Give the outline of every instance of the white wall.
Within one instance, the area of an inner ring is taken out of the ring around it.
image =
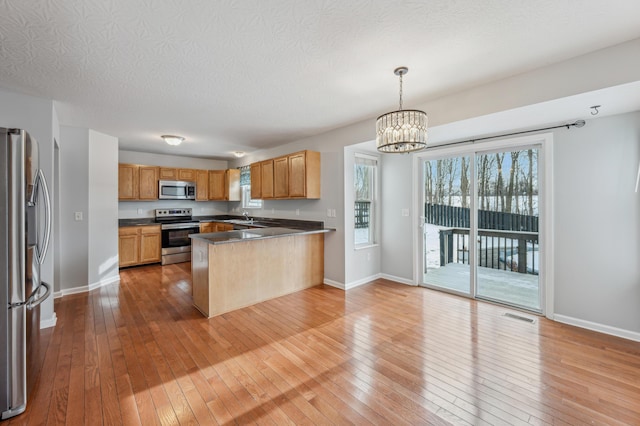
[[[227,202],[211,201],[167,200],[157,200],[155,201],[122,201],[118,203],[118,218],[147,218],[154,217],[154,210],[164,208],[192,208],[195,216],[228,214],[229,206]],[[117,163],[125,163],[158,166],[212,170],[223,170],[228,168],[228,161],[189,157],[147,153],[119,150]],[[117,174],[115,181],[117,185]]]
[[[118,187],[113,183],[118,181],[118,139],[89,129],[88,176],[88,243],[89,247],[88,270],[88,281],[90,285],[99,285],[115,281],[119,278],[118,248]]]
[[[118,139],[86,128],[62,126],[60,137],[61,146],[60,155],[61,170],[60,175],[62,189],[61,193],[60,220],[61,241],[60,248],[60,282],[56,294],[61,295],[79,291],[83,291],[116,281],[119,277],[118,264],[117,184],[118,172]],[[82,220],[75,220],[75,212],[82,213]]]
[[[636,177],[640,163],[640,112],[589,120],[582,132],[558,131],[554,137],[555,272],[555,314],[565,321],[579,320],[635,332],[640,338],[640,193],[635,192]]]
[[[89,129],[62,126],[60,134],[60,182],[63,189],[60,194],[61,205],[59,209],[60,215],[60,282],[56,287],[56,291],[88,285],[88,270],[89,242],[88,238],[89,230],[88,211],[89,177]],[[81,221],[75,221],[75,212],[81,212],[85,218]]]
[[[412,211],[412,198],[413,192],[418,186],[418,182],[413,182],[412,165],[413,156],[393,154],[383,156],[383,177],[381,186],[382,209],[381,262],[381,272],[388,277],[401,282],[413,282],[413,233],[420,232],[417,225],[421,211]],[[409,216],[402,216],[402,209],[409,209]]]
[[[26,129],[39,143],[40,167],[43,171],[51,193],[55,192],[53,174],[53,163],[54,141],[58,127],[55,109],[51,100],[47,100],[0,89],[0,126],[14,128]],[[54,286],[56,285],[55,280],[53,255],[51,250],[56,246],[57,235],[52,234],[49,251],[41,268],[42,280]],[[55,315],[53,307],[53,296],[41,303],[41,323],[46,326],[55,325]],[[55,205],[51,207],[55,213]]]

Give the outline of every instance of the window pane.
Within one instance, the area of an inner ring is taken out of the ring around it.
[[[375,211],[377,160],[360,157],[356,157],[354,168],[354,199],[355,203],[354,208],[354,239],[355,245],[375,244]]]
[[[241,170],[240,177],[240,181],[242,201],[242,208],[262,208],[262,200],[257,200],[251,199],[251,181],[250,166],[244,166],[239,169]]]

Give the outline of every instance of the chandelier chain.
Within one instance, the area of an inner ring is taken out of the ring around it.
[[[402,110],[403,108],[403,73],[400,73],[399,78],[399,110]]]

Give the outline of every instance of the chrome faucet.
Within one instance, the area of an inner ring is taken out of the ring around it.
[[[242,215],[244,216],[245,220],[250,220],[249,217],[249,215],[247,211],[243,211]]]

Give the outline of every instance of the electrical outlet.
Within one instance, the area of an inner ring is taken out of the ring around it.
[[[327,217],[332,217],[332,213],[331,209],[327,209]]]
[[[300,210],[298,209],[296,209],[296,216],[299,216],[300,214]]]
[[[83,219],[83,212],[75,212],[75,221],[82,221]]]
[[[401,215],[404,217],[408,217],[409,215],[409,209],[405,208],[401,210]]]
[[[336,211],[337,210],[333,209],[331,211],[331,217],[334,217],[335,219],[336,215]]]
[[[143,209],[139,208],[137,210],[137,214],[140,215],[144,214],[143,213]]]

